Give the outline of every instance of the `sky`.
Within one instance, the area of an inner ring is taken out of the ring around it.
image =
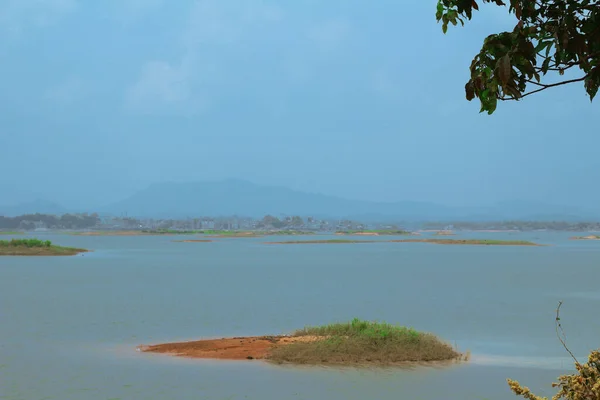
[[[464,100],[464,84],[468,79],[470,62],[488,34],[513,28],[515,22],[505,9],[487,4],[465,28],[453,27],[444,36],[435,20],[435,0],[381,1],[368,3],[361,0],[177,0],[4,0],[0,2],[0,190],[0,204],[10,204],[40,197],[71,207],[95,207],[118,201],[153,183],[168,181],[200,181],[233,178],[356,199],[383,201],[417,200],[464,207],[513,200],[520,200],[589,207],[599,196],[600,103],[591,103],[579,84],[553,89],[514,103],[502,103],[494,115],[479,114],[479,103]]]

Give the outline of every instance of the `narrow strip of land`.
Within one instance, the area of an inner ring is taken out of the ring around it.
[[[600,236],[596,235],[589,235],[587,236],[579,236],[571,237],[570,240],[600,240]]]
[[[427,243],[447,245],[476,245],[499,246],[542,246],[539,244],[527,241],[513,240],[501,240],[479,239],[403,239],[399,240],[394,240],[388,241],[394,243]]]
[[[191,239],[187,240],[174,240],[171,242],[184,243],[207,243],[212,242],[212,240],[204,239],[194,240],[196,239]]]
[[[76,248],[53,245],[51,241],[44,241],[37,239],[13,239],[9,241],[0,241],[0,256],[70,256],[86,252],[89,250]]]
[[[286,241],[264,242],[267,244],[346,244],[367,243],[381,243],[385,241],[361,240],[337,239],[327,239],[325,240],[310,240],[290,241]]]
[[[422,239],[409,239],[385,240],[357,240],[335,239],[315,240],[293,241],[287,241],[265,242],[265,244],[293,245],[296,244],[344,244],[367,243],[424,243],[448,245],[475,245],[498,246],[542,246],[542,245],[527,241],[509,240],[472,239],[445,239],[426,238]]]

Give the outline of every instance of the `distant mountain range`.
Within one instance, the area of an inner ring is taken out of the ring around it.
[[[257,185],[246,181],[234,179],[212,182],[170,183],[154,184],[119,202],[94,210],[104,214],[124,215],[140,217],[177,218],[204,216],[225,216],[236,215],[252,217],[262,217],[266,214],[345,218],[367,221],[389,220],[404,221],[475,221],[510,220],[531,220],[546,221],[550,220],[571,221],[598,219],[598,214],[591,211],[556,205],[517,201],[500,203],[487,207],[452,207],[426,202],[403,201],[390,203],[353,200],[320,194],[301,192],[282,187]],[[54,203],[38,200],[33,202],[10,207],[0,207],[0,215],[15,215],[34,212],[59,214],[69,211]]]
[[[15,205],[0,206],[0,215],[8,216],[10,217],[19,215],[40,213],[43,214],[62,214],[68,211],[61,206],[53,202],[47,201],[41,199],[37,199],[31,202],[19,203]]]
[[[243,180],[226,180],[214,182],[173,183],[154,184],[126,199],[100,210],[107,213],[143,216],[152,216],[189,217],[201,215],[215,216],[234,215],[261,217],[267,214],[280,215],[295,215],[321,217],[343,217],[368,221],[387,220],[417,221],[448,220],[497,220],[518,219],[541,220],[583,220],[593,218],[594,213],[569,207],[517,201],[500,203],[490,207],[452,207],[426,202],[403,201],[390,203],[353,200],[320,194],[301,192],[282,187],[257,185]]]

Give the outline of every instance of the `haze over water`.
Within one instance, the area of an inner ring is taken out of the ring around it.
[[[452,246],[390,243],[343,245],[268,246],[263,238],[218,240],[212,243],[172,243],[172,237],[83,237],[63,235],[35,235],[60,244],[94,249],[92,253],[71,257],[4,257],[0,259],[0,399],[52,399],[330,399],[401,398],[424,399],[503,399],[511,396],[504,380],[516,378],[537,392],[551,394],[550,382],[573,366],[554,334],[554,311],[559,300],[564,300],[562,320],[570,348],[583,359],[597,344],[600,322],[595,316],[600,299],[597,289],[600,273],[596,266],[600,249],[594,241],[568,241],[568,233],[491,233],[462,236],[529,240],[553,246],[535,247]],[[275,366],[260,362],[218,362],[181,359],[135,352],[136,345],[210,337],[288,333],[302,326],[349,320],[354,317],[398,323],[434,333],[474,354],[471,362],[447,367],[371,370]]]

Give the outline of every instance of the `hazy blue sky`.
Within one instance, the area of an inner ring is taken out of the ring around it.
[[[479,115],[479,104],[463,100],[469,63],[488,33],[512,28],[514,23],[504,10],[488,5],[468,27],[451,29],[445,37],[434,19],[436,0],[366,2],[362,0],[247,0],[1,0],[0,7],[0,204],[26,199],[32,192],[69,206],[98,205],[118,200],[152,183],[163,181],[211,180],[231,177],[354,198],[377,200],[427,200],[453,205],[472,205],[512,199],[534,200],[575,205],[592,205],[600,195],[600,157],[600,106],[589,102],[581,85],[565,87],[529,98],[518,104],[502,103],[495,116]]]

